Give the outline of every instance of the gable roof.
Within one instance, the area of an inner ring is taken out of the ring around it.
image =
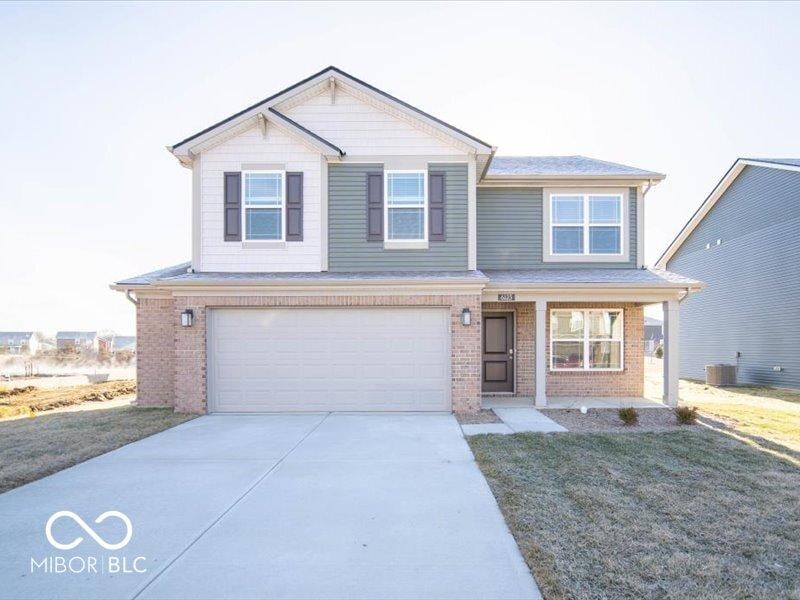
[[[738,158],[723,176],[712,191],[694,213],[665,250],[656,263],[657,268],[665,268],[668,262],[710,211],[725,192],[747,166],[754,166],[800,172],[800,159],[796,158]]]
[[[304,90],[326,81],[331,77],[339,78],[344,82],[378,97],[384,101],[413,115],[434,127],[474,147],[479,151],[487,154],[493,151],[492,146],[478,138],[456,127],[349,74],[334,66],[330,66],[210,126],[168,147],[169,151],[176,155],[188,155],[188,143],[193,142],[198,143],[220,132],[225,128],[233,126],[264,111],[269,111],[271,107]],[[344,154],[340,149],[281,114],[277,115],[299,127],[306,133],[332,146]]]
[[[21,332],[12,332],[4,331],[0,333],[0,344],[6,343],[10,345],[14,345],[29,341],[36,333],[31,331]]]
[[[582,156],[495,156],[492,161],[486,173],[486,178],[499,177],[538,177],[561,178],[615,178],[624,177],[657,180],[661,180],[665,178],[664,174],[625,165]]]
[[[59,331],[56,335],[56,339],[87,340],[92,340],[96,337],[97,333],[96,331]]]

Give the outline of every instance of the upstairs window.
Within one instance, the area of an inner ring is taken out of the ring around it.
[[[550,197],[551,233],[551,254],[555,256],[562,255],[597,255],[618,256],[622,255],[623,224],[623,196],[619,194],[590,193],[586,194],[568,193],[552,193]]]
[[[386,171],[385,221],[387,225],[387,239],[391,241],[427,241],[427,173],[423,171]]]
[[[281,171],[245,171],[242,178],[244,210],[243,212],[245,240],[252,241],[283,241],[285,236],[285,220],[284,216],[285,206],[285,174]]]

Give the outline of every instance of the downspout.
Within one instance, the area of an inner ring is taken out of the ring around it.
[[[136,306],[138,306],[138,299],[134,298],[131,294],[131,290],[127,289],[125,292],[125,296],[130,302]]]
[[[647,187],[643,190],[642,194],[642,198],[644,199],[651,188],[652,188],[653,184],[653,180],[649,178]]]

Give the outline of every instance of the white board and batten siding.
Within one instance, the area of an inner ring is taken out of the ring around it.
[[[208,326],[208,399],[210,412],[353,411],[451,411],[450,344],[450,316],[447,308],[342,308],[211,309]]]

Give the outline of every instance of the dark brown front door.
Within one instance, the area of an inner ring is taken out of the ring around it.
[[[513,313],[491,313],[483,315],[482,366],[482,392],[514,392],[514,354]]]

